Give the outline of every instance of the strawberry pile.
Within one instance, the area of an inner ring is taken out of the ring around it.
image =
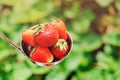
[[[64,22],[63,21],[59,19],[54,19],[56,20],[45,23],[36,25],[22,32],[22,41],[23,41],[27,44],[32,47],[32,49],[29,56],[31,60],[43,63],[49,63],[54,61],[63,59],[66,55],[67,54],[69,49],[67,40],[68,36],[68,34],[66,30],[66,26]]]

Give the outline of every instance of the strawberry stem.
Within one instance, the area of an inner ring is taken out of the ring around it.
[[[42,23],[44,24],[38,24],[37,26],[33,27],[35,30],[34,34],[36,35],[40,32],[43,32],[44,30],[44,26],[45,28],[46,23]]]
[[[51,19],[50,22],[52,24],[58,23],[57,22],[58,19],[56,17],[55,19]]]
[[[59,39],[58,41],[54,46],[54,48],[59,47],[60,47],[60,51],[64,50],[62,49],[66,50],[67,42],[63,39]]]

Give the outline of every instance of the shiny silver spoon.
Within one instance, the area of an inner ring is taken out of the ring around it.
[[[21,46],[16,45],[16,44],[6,37],[4,34],[0,33],[0,37],[3,39],[16,49],[23,53],[30,61],[39,66],[52,66],[57,64],[64,60],[68,55],[70,52],[73,44],[71,36],[69,33],[70,32],[67,32],[68,36],[67,40],[68,44],[69,50],[67,54],[63,59],[54,61],[50,63],[43,63],[31,60],[29,57],[29,55],[32,49],[32,47],[24,42],[25,41],[21,41]]]

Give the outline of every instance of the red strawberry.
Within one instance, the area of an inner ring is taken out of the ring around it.
[[[22,40],[28,44],[28,45],[33,46],[35,45],[34,37],[36,32],[37,32],[37,31],[39,27],[39,25],[36,25],[32,27],[31,28],[26,30],[22,32]]]
[[[64,39],[66,40],[67,38],[66,26],[64,22],[62,20],[58,19],[54,20],[51,22],[54,26],[55,24],[55,28],[56,27],[59,34],[59,38]]]
[[[44,47],[48,47],[52,46],[57,43],[58,39],[59,39],[59,35],[55,27],[52,25],[48,23],[42,26],[44,27],[42,28],[43,30],[38,33],[39,34],[35,36],[35,42],[41,46]]]
[[[68,50],[68,46],[67,42],[63,39],[59,39],[57,43],[52,47],[50,49],[53,54],[55,57],[55,58],[60,59],[61,59],[67,54]]]
[[[49,49],[48,48],[44,48],[44,47],[39,46],[36,48],[35,49],[30,55],[30,58],[34,61],[40,62],[43,63],[49,63],[53,61],[53,56]]]
[[[34,30],[31,30],[29,29],[22,32],[22,40],[28,44],[32,46],[36,45],[35,44],[34,39]]]

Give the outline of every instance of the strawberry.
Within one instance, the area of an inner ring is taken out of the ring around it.
[[[38,44],[43,47],[48,47],[52,46],[57,43],[58,39],[59,39],[59,35],[55,27],[52,25],[48,23],[44,25],[42,25],[43,27],[42,26],[42,31],[41,31],[35,36],[35,40],[36,44]]]
[[[59,39],[57,43],[52,47],[50,49],[53,54],[54,55],[56,59],[61,59],[67,54],[68,50],[68,46],[67,42],[63,39]]]
[[[66,40],[67,38],[66,26],[64,22],[62,20],[58,19],[54,20],[51,22],[54,26],[55,24],[55,28],[56,27],[59,34],[59,38],[64,39]]]
[[[34,38],[35,34],[39,27],[39,25],[36,25],[22,32],[22,40],[27,43],[27,44],[31,46],[35,46],[35,43]]]
[[[49,49],[48,48],[44,48],[44,47],[39,46],[34,49],[33,50],[30,55],[30,58],[34,61],[35,61],[43,63],[49,63],[53,61],[53,56]]]
[[[34,39],[34,30],[31,30],[29,29],[22,32],[22,40],[28,44],[32,46],[36,45],[35,44]]]

